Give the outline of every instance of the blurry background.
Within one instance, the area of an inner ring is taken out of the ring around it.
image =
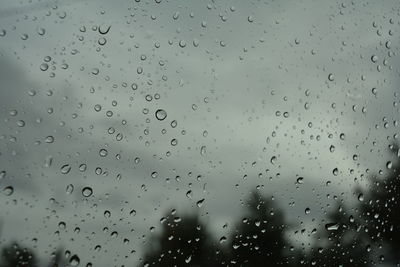
[[[275,261],[275,265],[359,266],[364,265],[392,266],[398,262],[396,235],[400,237],[398,204],[399,61],[399,6],[397,1],[222,1],[115,0],[25,1],[2,0],[0,6],[0,205],[2,261],[3,266],[19,266],[9,263],[25,253],[27,266],[35,266],[32,252],[39,267],[56,261],[62,266],[155,266],[203,266],[214,261],[215,266],[264,266],[265,262]]]

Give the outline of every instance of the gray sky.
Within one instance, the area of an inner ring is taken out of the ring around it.
[[[399,25],[398,6],[396,1],[270,1],[156,1],[70,1],[63,3],[40,1],[22,2],[3,0],[0,9],[0,27],[6,34],[0,38],[0,111],[0,171],[6,171],[6,177],[0,180],[0,187],[14,186],[14,193],[10,196],[1,193],[2,241],[17,239],[29,246],[37,246],[46,257],[58,245],[79,254],[83,263],[93,262],[94,266],[132,264],[139,258],[152,226],[158,229],[161,216],[169,209],[187,210],[198,209],[219,239],[233,228],[222,229],[225,223],[232,224],[243,211],[241,204],[251,190],[259,186],[265,195],[273,195],[278,205],[286,211],[288,220],[297,229],[306,228],[307,234],[319,223],[322,213],[334,204],[333,195],[348,201],[354,201],[353,188],[368,181],[366,171],[384,169],[387,160],[386,148],[398,131],[399,107],[398,35]],[[80,191],[89,185],[95,193],[85,200]],[[155,111],[164,109],[168,115],[164,121],[156,120]],[[67,228],[54,235],[60,221],[66,222]],[[61,167],[67,164],[72,168],[67,174],[62,174]],[[304,184],[295,185],[298,176],[304,177]],[[98,155],[101,148],[109,151],[105,157]],[[66,189],[71,183],[75,190],[68,195]],[[195,203],[205,198],[204,205],[199,209]],[[110,219],[103,216],[105,209],[111,211]],[[95,245],[102,245],[102,252],[94,252]],[[110,237],[111,231],[118,231],[118,238]],[[298,240],[308,239],[306,235],[292,237]],[[88,167],[83,172],[78,169],[83,163]],[[306,207],[312,208],[309,215],[303,214]],[[132,209],[136,210],[136,216],[128,216]],[[178,123],[175,128],[170,125],[174,119]],[[129,245],[122,242],[124,238],[130,239]],[[75,227],[80,227],[80,233],[74,233]],[[185,196],[190,189],[193,197]],[[101,174],[96,174],[96,168],[101,168]],[[338,176],[332,173],[338,167]],[[178,145],[170,144],[175,138]]]

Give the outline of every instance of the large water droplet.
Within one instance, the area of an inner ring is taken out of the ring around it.
[[[70,266],[78,266],[80,263],[80,259],[77,255],[73,255],[70,259],[69,262]]]
[[[92,188],[88,187],[84,187],[82,190],[82,195],[85,197],[90,197],[93,193],[93,192]]]
[[[338,230],[339,226],[339,224],[337,223],[329,223],[325,225],[325,229],[328,231],[334,231]]]
[[[158,109],[155,114],[156,118],[161,121],[165,119],[167,117],[167,113],[166,111],[162,109]]]

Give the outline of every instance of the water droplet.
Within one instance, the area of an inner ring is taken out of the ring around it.
[[[328,231],[335,231],[339,229],[339,224],[337,223],[329,223],[325,225],[325,229]]]
[[[177,139],[172,139],[171,141],[171,145],[174,146],[176,146],[178,142]]]
[[[104,45],[105,45],[107,41],[106,38],[102,37],[101,36],[98,40],[98,44],[103,46]]]
[[[9,196],[13,194],[14,190],[15,189],[11,186],[8,186],[3,189],[3,193],[7,196]]]
[[[331,81],[335,80],[334,79],[334,76],[331,72],[328,76],[328,80]]]
[[[333,145],[331,145],[329,149],[330,152],[334,152],[335,150],[335,146]]]
[[[190,190],[186,192],[186,196],[190,199],[191,199],[193,195],[192,190]]]
[[[156,172],[152,172],[151,175],[152,178],[157,178],[158,177],[158,173]]]
[[[86,171],[87,167],[87,165],[85,164],[81,164],[79,167],[79,171],[83,172]]]
[[[338,168],[334,168],[332,172],[334,176],[337,176],[339,172]]]
[[[103,25],[105,24],[101,25],[98,27],[98,31],[99,33],[104,35],[108,33],[110,31],[111,27],[111,25]]]
[[[203,157],[206,153],[206,146],[201,146],[200,151],[200,153]]]
[[[53,143],[54,141],[54,137],[52,136],[48,136],[45,138],[45,142],[48,143]]]
[[[177,121],[175,120],[173,120],[170,125],[171,125],[172,128],[176,128],[177,126]]]
[[[196,204],[199,208],[202,207],[203,204],[205,200],[206,199],[202,199],[198,201],[197,200]]]
[[[391,161],[388,161],[386,165],[387,168],[390,169],[391,169],[393,165]]]
[[[297,181],[298,184],[303,184],[304,180],[304,178],[302,177],[298,177],[296,181]]]
[[[37,29],[37,33],[42,36],[44,35],[46,31],[45,30],[45,29],[40,27],[40,28]]]
[[[66,192],[68,195],[72,194],[73,190],[74,192],[74,186],[72,184],[68,184],[70,185],[67,185]]]
[[[111,212],[107,210],[105,211],[104,212],[104,217],[106,218],[110,218],[111,216]]]
[[[108,155],[108,151],[105,149],[100,149],[99,154],[101,157],[106,157]]]
[[[82,190],[82,195],[85,197],[90,197],[93,193],[93,192],[92,188],[88,187],[84,187]]]
[[[62,166],[61,169],[61,173],[64,174],[68,174],[70,172],[71,168],[72,167],[68,164],[66,164]]]
[[[78,266],[80,263],[80,258],[76,255],[74,255],[70,258],[69,263],[71,266]]]
[[[156,118],[161,121],[165,119],[167,117],[167,113],[166,111],[162,109],[158,109],[155,113]]]
[[[45,71],[49,68],[49,65],[46,63],[42,63],[40,66],[40,70]]]
[[[305,214],[308,214],[306,215],[310,214],[311,211],[310,208],[307,207],[305,210]]]

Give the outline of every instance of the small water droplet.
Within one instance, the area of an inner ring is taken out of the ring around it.
[[[196,204],[199,208],[202,207],[203,204],[205,200],[206,199],[202,199],[198,201],[197,200]]]
[[[13,194],[14,190],[15,189],[11,186],[8,186],[3,189],[3,193],[7,196],[9,196]]]
[[[71,168],[72,167],[68,164],[66,164],[62,166],[61,169],[61,173],[64,174],[68,174],[70,172]]]
[[[72,194],[73,190],[74,192],[74,186],[72,184],[68,184],[70,185],[67,185],[66,192],[68,195]]]
[[[108,155],[108,151],[105,149],[100,149],[99,154],[101,157],[106,157]]]
[[[201,146],[200,151],[201,156],[204,156],[206,153],[206,146]]]

